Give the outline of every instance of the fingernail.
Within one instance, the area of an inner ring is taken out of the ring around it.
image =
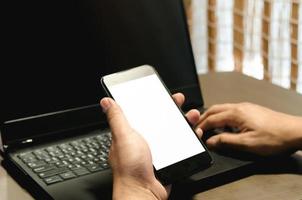
[[[196,130],[196,134],[200,137],[202,136],[203,132],[201,128],[197,128]]]
[[[107,112],[107,110],[111,107],[112,103],[109,98],[104,98],[101,100],[101,104],[103,111],[103,112]]]

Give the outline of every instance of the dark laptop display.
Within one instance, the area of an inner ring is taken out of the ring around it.
[[[59,1],[43,2],[34,0],[29,2],[15,1],[10,6],[11,11],[9,15],[9,34],[7,40],[7,66],[1,68],[1,116],[1,122],[52,112],[96,104],[105,95],[100,85],[99,80],[102,75],[139,65],[148,64],[155,66],[172,92],[181,91],[185,93],[188,98],[186,105],[192,107],[200,106],[203,104],[197,79],[194,62],[181,4],[177,1],[125,1]],[[25,139],[36,135],[31,131],[24,131],[20,133],[12,132],[4,137],[5,141]],[[56,124],[48,128],[50,133]]]
[[[172,93],[180,91],[186,95],[187,100],[183,109],[196,108],[203,109],[203,101],[197,77],[183,6],[182,0],[107,0],[93,1],[89,0],[71,1],[20,1],[7,2],[7,33],[4,46],[7,50],[5,54],[6,65],[1,67],[1,103],[0,108],[1,136],[4,147],[4,165],[11,175],[38,199],[99,199],[110,198],[111,173],[106,162],[110,140],[110,134],[98,102],[105,95],[100,85],[100,77],[109,73],[145,64],[154,66]],[[193,180],[217,174],[216,167],[208,174],[196,175]],[[242,163],[237,161],[235,168]]]

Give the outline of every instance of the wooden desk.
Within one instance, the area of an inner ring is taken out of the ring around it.
[[[260,81],[240,74],[235,72],[227,72],[225,73],[212,73],[200,76],[200,81],[206,107],[218,103],[247,101],[256,103],[273,109],[291,114],[302,116],[302,96],[292,91],[286,90],[268,83],[264,81]],[[302,200],[302,151],[295,154],[300,166],[300,173],[275,173],[256,174],[203,192],[196,194],[192,199],[209,200],[238,200],[271,200]],[[29,200],[33,199],[30,195],[19,186],[6,172],[1,166],[0,169],[0,200]]]
[[[0,199],[3,200],[31,200],[34,198],[22,188],[15,182],[15,180],[10,177],[2,166],[0,168]]]
[[[229,72],[225,73],[212,73],[200,76],[200,81],[206,108],[214,104],[223,103],[227,102],[232,103],[243,102],[243,101],[255,103],[283,112],[290,114],[302,116],[302,95],[299,95],[293,91],[287,90],[271,84],[265,81],[259,80],[239,74],[235,72]],[[271,200],[302,200],[302,151],[298,151],[295,156],[299,162],[300,174],[294,174],[287,172],[277,173],[256,174],[230,183],[196,194],[193,199],[208,200],[224,199],[225,200]],[[274,166],[267,166],[273,168],[274,170]]]

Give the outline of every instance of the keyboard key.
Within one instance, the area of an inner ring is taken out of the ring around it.
[[[68,168],[71,170],[74,170],[82,167],[80,166],[82,165],[76,164],[74,165],[70,164],[69,166],[68,164]]]
[[[33,169],[34,172],[38,173],[47,171],[57,168],[53,165],[43,165],[45,166],[38,167]]]
[[[22,153],[17,156],[22,160],[22,161],[26,163],[30,162],[34,162],[38,160],[37,159],[35,155],[31,153],[27,152],[26,153]]]
[[[108,163],[103,163],[99,164],[104,168],[102,169],[106,169],[110,167]]]
[[[103,133],[98,135],[75,140],[64,143],[53,145],[43,148],[36,149],[32,151],[23,152],[17,156],[26,164],[47,184],[51,184],[63,181],[69,179],[107,169],[111,166],[108,165],[108,158],[111,142],[111,133]]]
[[[48,154],[49,153],[41,149],[37,150],[36,149],[33,153],[35,154],[36,158],[41,159],[39,160],[48,158],[51,156]]]
[[[66,180],[66,179],[70,179],[76,177],[76,176],[73,172],[69,171],[70,172],[67,172],[60,174],[61,177]]]
[[[29,157],[33,157],[35,156],[31,153],[33,152],[25,152],[21,153],[17,156],[22,159],[23,158]]]
[[[64,167],[68,166],[69,164],[70,163],[64,160],[60,162],[58,162],[57,161],[56,166],[61,168]]]
[[[40,173],[39,174],[40,177],[43,178],[49,177],[63,173],[68,172],[66,171],[70,171],[68,169],[64,167],[65,168],[59,168],[44,172]]]
[[[34,162],[27,163],[29,164],[27,165],[31,168],[35,168],[40,167],[46,165],[46,162],[42,161],[36,161]]]
[[[89,171],[94,172],[99,171],[104,169],[104,167],[102,165],[96,164],[94,165],[87,166],[87,168]]]
[[[54,164],[58,162],[59,161],[56,157],[52,157],[52,158],[45,159],[45,163],[46,162],[49,164]]]
[[[24,157],[26,158],[22,158],[22,161],[26,163],[28,163],[37,162],[38,160],[34,157]]]
[[[53,177],[49,177],[44,179],[45,183],[49,185],[52,184],[63,181],[64,180],[60,177],[58,176],[51,176]]]
[[[90,173],[87,169],[83,168],[81,168],[73,170],[74,173],[79,176],[85,175]]]
[[[58,150],[57,146],[49,146],[51,147],[47,147],[46,150],[46,151],[51,152],[58,151]]]

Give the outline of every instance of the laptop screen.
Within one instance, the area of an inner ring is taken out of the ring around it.
[[[113,72],[145,64],[151,65],[155,67],[168,87],[173,92],[181,91],[185,93],[187,97],[186,107],[203,105],[192,52],[181,1],[169,0],[135,0],[95,1],[89,0],[67,1],[40,1],[36,0],[28,1],[17,0],[9,3],[6,8],[8,12],[5,44],[6,52],[4,57],[8,60],[1,68],[1,123],[5,121],[20,118],[84,106],[98,104],[99,100],[105,95],[100,84],[101,76]]]

